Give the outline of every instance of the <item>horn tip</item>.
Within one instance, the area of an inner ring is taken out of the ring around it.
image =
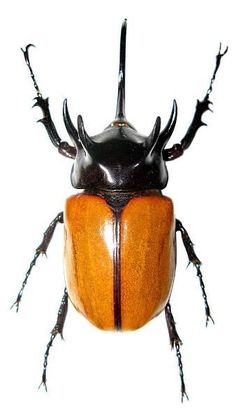
[[[159,134],[161,125],[161,120],[160,116],[157,116],[154,127],[153,132],[154,135]]]
[[[77,118],[77,122],[78,126],[80,132],[85,133],[84,124],[83,120],[82,115],[79,114]]]
[[[83,123],[83,119],[81,114],[79,114],[77,119],[79,123]]]
[[[63,110],[64,112],[69,110],[68,109],[67,99],[66,97],[63,101]]]

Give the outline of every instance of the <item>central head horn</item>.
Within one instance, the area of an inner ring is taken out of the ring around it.
[[[118,89],[117,103],[116,110],[116,120],[122,120],[126,119],[125,110],[125,76],[126,54],[126,41],[127,23],[127,19],[125,19],[122,25],[121,31],[120,44],[120,57],[119,68]]]

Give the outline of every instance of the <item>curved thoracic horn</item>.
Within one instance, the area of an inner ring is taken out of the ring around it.
[[[91,138],[88,135],[85,130],[83,120],[81,115],[79,115],[77,120],[78,128],[78,134],[79,140],[85,152],[90,152],[90,150],[95,144]]]
[[[63,103],[63,117],[65,126],[68,133],[73,142],[77,147],[82,148],[81,145],[76,128],[75,127],[73,124],[69,114],[67,103],[67,99],[65,99]]]
[[[158,116],[156,120],[152,131],[150,135],[149,136],[146,141],[146,145],[148,152],[149,152],[153,151],[159,139],[161,123],[161,120],[159,116]]]
[[[164,129],[160,134],[158,140],[157,147],[160,151],[161,150],[164,148],[172,134],[174,130],[177,118],[177,105],[176,100],[173,100],[173,105],[172,110],[169,121]]]

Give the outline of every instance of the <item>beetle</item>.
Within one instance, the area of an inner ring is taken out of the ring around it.
[[[166,163],[180,157],[191,144],[199,128],[205,124],[202,120],[203,114],[210,109],[210,97],[214,80],[222,58],[227,53],[228,47],[222,52],[220,46],[209,87],[202,101],[198,100],[192,121],[186,133],[180,142],[167,149],[166,146],[175,128],[177,117],[177,104],[174,99],[170,117],[165,127],[161,131],[161,121],[159,115],[151,132],[147,137],[140,134],[126,118],[125,109],[125,75],[127,22],[125,19],[121,27],[119,74],[117,103],[115,119],[100,133],[91,137],[86,132],[82,117],[78,116],[76,129],[71,119],[66,99],[63,105],[63,117],[66,129],[72,141],[72,145],[60,139],[51,116],[48,98],[44,98],[40,90],[30,63],[29,52],[30,44],[22,51],[37,93],[35,105],[42,109],[43,118],[39,120],[45,127],[51,141],[62,155],[74,160],[71,175],[71,184],[78,192],[66,200],[64,212],[60,212],[52,221],[44,233],[42,242],[36,249],[35,253],[13,306],[18,310],[25,286],[38,257],[46,252],[58,223],[65,223],[65,249],[66,285],[57,316],[56,323],[51,332],[51,336],[46,348],[41,382],[47,391],[47,369],[49,352],[55,338],[58,334],[62,335],[68,307],[68,301],[93,324],[103,330],[136,330],[164,311],[171,345],[176,350],[181,384],[181,398],[187,398],[180,347],[182,343],[178,334],[170,303],[170,298],[175,275],[176,261],[176,233],[180,232],[189,260],[196,268],[204,301],[206,320],[206,326],[212,318],[207,298],[201,270],[201,263],[194,250],[192,241],[180,220],[175,218],[172,200],[161,193],[168,183],[168,175]]]

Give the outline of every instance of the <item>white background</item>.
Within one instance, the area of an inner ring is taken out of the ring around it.
[[[102,411],[139,410],[166,410],[235,409],[235,285],[235,156],[236,150],[235,121],[236,45],[235,41],[233,1],[134,1],[129,0],[67,1],[9,1],[2,4],[0,29],[1,33],[1,162],[1,314],[0,365],[1,409],[5,411],[92,410]],[[177,142],[182,138],[191,120],[197,98],[202,98],[206,92],[215,62],[215,56],[220,41],[230,48],[217,75],[212,95],[214,114],[208,112],[204,117],[209,126],[201,129],[191,147],[183,157],[168,165],[170,180],[165,193],[174,199],[177,216],[187,228],[196,246],[196,251],[203,262],[203,271],[215,323],[206,329],[200,289],[193,266],[186,269],[187,259],[182,244],[178,240],[178,267],[172,299],[172,307],[179,333],[184,343],[182,350],[187,388],[190,400],[181,405],[177,364],[175,353],[171,352],[163,314],[135,333],[105,333],[96,329],[70,307],[64,333],[66,341],[56,340],[49,360],[48,375],[49,393],[37,389],[41,376],[43,355],[50,331],[55,321],[64,286],[63,259],[63,227],[58,228],[48,252],[48,259],[42,257],[33,272],[18,315],[8,309],[17,293],[31,257],[47,225],[63,207],[65,198],[74,192],[70,185],[69,175],[72,162],[58,154],[51,144],[42,125],[35,123],[41,114],[39,109],[31,110],[31,101],[35,94],[20,48],[29,43],[37,44],[37,48],[31,50],[32,63],[44,96],[49,96],[53,115],[63,139],[65,135],[61,112],[62,100],[67,96],[73,120],[79,112],[83,115],[87,131],[91,135],[98,133],[114,118],[116,96],[120,26],[124,17],[128,17],[127,52],[127,117],[141,133],[149,134],[157,115],[161,115],[164,125],[169,117],[173,98],[177,99],[179,110],[178,124],[171,143]]]

